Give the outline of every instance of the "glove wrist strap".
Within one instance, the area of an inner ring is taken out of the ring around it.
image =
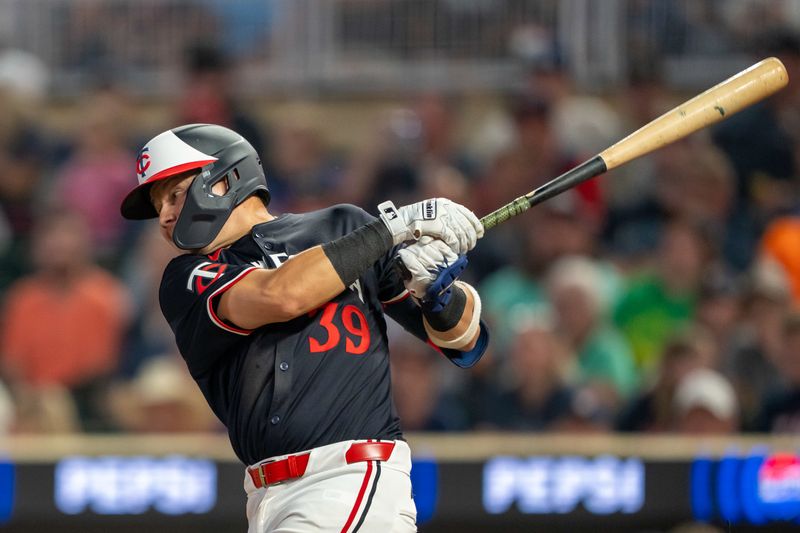
[[[480,297],[475,289],[469,285],[460,281],[456,281],[454,289],[459,288],[463,295],[463,291],[469,291],[473,297],[473,310],[470,322],[464,333],[455,339],[449,340],[443,339],[439,336],[443,330],[436,331],[428,321],[427,315],[425,318],[424,326],[430,340],[436,345],[442,348],[453,349],[460,349],[465,346],[471,341],[478,331],[480,327],[481,303]],[[461,312],[463,314],[463,307]]]
[[[378,209],[380,218],[386,226],[391,234],[394,244],[399,244],[405,241],[409,234],[408,228],[406,224],[392,201],[385,201],[378,205]]]
[[[446,289],[446,293],[441,295],[436,300],[430,300],[422,299],[421,304],[422,312],[428,323],[434,330],[442,332],[450,330],[457,325],[460,321],[467,303],[467,298],[465,292],[459,287],[454,284]]]

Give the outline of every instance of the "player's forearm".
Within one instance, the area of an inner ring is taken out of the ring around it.
[[[345,287],[322,250],[321,246],[316,246],[292,257],[276,269],[259,269],[247,276],[222,295],[217,310],[221,317],[244,329],[254,329],[270,323],[284,322],[292,319],[320,306],[342,292]]]
[[[321,306],[337,296],[360,276],[391,248],[392,242],[388,231],[379,220],[361,227],[347,235],[324,245],[314,247],[292,257],[276,269],[258,271],[246,277],[221,297],[218,312],[222,317],[245,329],[253,329],[267,324],[291,320]]]
[[[477,294],[472,287],[462,282],[458,282],[458,286],[453,288],[459,290],[464,295],[465,301],[463,305],[463,309],[454,326],[442,330],[447,321],[443,322],[423,314],[424,325],[432,342],[438,346],[450,348],[462,351],[468,351],[474,349],[480,334],[479,322],[480,318],[480,305],[476,298]]]

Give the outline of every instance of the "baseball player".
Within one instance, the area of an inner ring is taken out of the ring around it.
[[[160,304],[190,371],[215,414],[227,427],[234,452],[247,466],[245,478],[249,532],[364,531],[415,531],[415,510],[410,487],[410,453],[392,405],[384,312],[462,368],[476,363],[487,346],[488,334],[480,318],[480,300],[472,287],[456,279],[467,263],[464,255],[484,232],[478,219],[468,209],[442,198],[397,208],[390,202],[381,203],[377,219],[353,205],[338,205],[310,213],[273,215],[268,211],[269,191],[259,159],[251,145],[235,132],[217,125],[191,124],[165,131],[148,142],[139,154],[137,166],[139,185],[124,199],[120,212],[128,219],[158,218],[163,236],[184,252],[167,265],[160,288]],[[405,268],[395,268],[399,256]]]

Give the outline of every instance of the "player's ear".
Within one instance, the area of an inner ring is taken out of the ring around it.
[[[228,176],[225,177],[213,185],[211,189],[212,194],[216,196],[224,196],[228,191],[230,187],[228,180]]]

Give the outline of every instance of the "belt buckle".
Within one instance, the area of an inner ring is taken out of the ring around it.
[[[265,476],[263,467],[264,465],[263,464],[258,466],[258,473],[260,481],[261,481],[262,487],[266,488],[268,485],[267,481]]]
[[[265,474],[265,469],[266,465],[277,461],[273,460],[275,459],[265,461],[258,465],[257,469],[259,478],[261,482],[263,488],[265,488],[269,485],[274,485],[277,483],[268,483]]]

